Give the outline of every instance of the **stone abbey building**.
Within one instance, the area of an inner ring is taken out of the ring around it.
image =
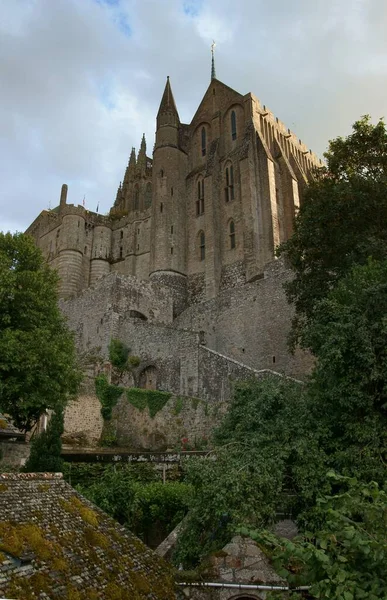
[[[241,95],[217,79],[213,70],[211,82],[190,124],[181,123],[168,77],[157,116],[156,139],[152,157],[147,156],[144,136],[137,156],[133,148],[109,216],[103,216],[66,203],[67,185],[63,185],[58,208],[41,213],[27,230],[35,239],[51,266],[57,269],[61,280],[61,306],[76,334],[80,350],[85,351],[98,347],[106,357],[109,340],[113,337],[121,339],[141,358],[141,365],[132,375],[132,386],[169,390],[176,396],[199,398],[211,402],[226,402],[230,393],[230,379],[243,378],[272,370],[299,378],[308,367],[308,358],[301,354],[289,355],[285,344],[292,314],[281,287],[289,274],[275,258],[275,247],[291,235],[293,220],[302,199],[303,189],[321,161],[252,94]],[[90,395],[77,412],[76,425],[92,437],[98,421],[97,413],[80,427]],[[191,432],[200,427],[201,415],[187,425]],[[167,436],[167,417],[165,427],[158,425],[160,436]],[[127,417],[133,424],[136,420],[133,414]]]

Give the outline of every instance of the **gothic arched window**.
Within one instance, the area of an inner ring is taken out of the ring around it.
[[[202,156],[205,156],[206,154],[206,132],[205,127],[202,127],[201,132],[201,150]]]
[[[226,167],[225,172],[225,201],[227,202],[234,199],[234,179],[233,168],[232,164],[231,164]]]
[[[200,259],[202,262],[205,258],[205,235],[203,231],[202,230],[199,234],[199,253]]]
[[[152,202],[152,185],[149,181],[146,186],[145,195],[145,208],[149,208],[151,206]]]
[[[234,110],[231,113],[231,132],[232,140],[236,140],[237,136],[237,135],[236,114]]]
[[[235,230],[235,224],[233,220],[231,220],[229,224],[229,229],[230,245],[230,249],[235,249],[236,245]]]
[[[139,208],[139,187],[137,183],[134,190],[134,210],[138,210]]]
[[[204,213],[204,178],[200,178],[197,183],[197,189],[196,210],[196,215],[198,216]]]

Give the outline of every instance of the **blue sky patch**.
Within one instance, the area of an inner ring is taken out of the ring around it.
[[[183,0],[183,7],[184,13],[188,16],[193,17],[191,18],[197,17],[201,10],[203,5],[203,0]]]

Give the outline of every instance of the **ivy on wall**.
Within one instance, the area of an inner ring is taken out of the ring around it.
[[[150,390],[139,388],[130,388],[126,390],[126,396],[128,401],[139,410],[142,411],[148,406],[150,417],[153,418],[165,405],[172,395],[172,393],[155,390]]]
[[[96,394],[102,406],[101,409],[101,413],[102,417],[106,420],[110,420],[112,416],[112,411],[114,407],[117,403],[124,390],[124,388],[115,385],[109,384],[108,380],[105,374],[99,374],[95,379],[95,384]]]

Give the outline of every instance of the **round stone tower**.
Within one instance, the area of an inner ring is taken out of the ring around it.
[[[112,232],[109,227],[102,225],[97,225],[94,229],[92,252],[90,264],[90,285],[92,285],[99,279],[110,273],[110,259],[112,236]]]
[[[185,175],[187,167],[187,155],[179,148],[179,139],[180,121],[168,77],[157,117],[156,140],[153,158],[152,181],[153,195],[150,264],[150,279],[157,282],[170,287],[174,297],[174,315],[177,316],[186,307],[186,228],[185,217],[186,213],[185,184]]]
[[[84,239],[85,235],[84,218],[78,214],[68,214],[63,216],[61,225],[57,230],[57,243],[59,252],[57,266],[58,272],[60,279],[59,293],[60,297],[65,298],[72,297],[81,291],[83,271],[82,271]]]

